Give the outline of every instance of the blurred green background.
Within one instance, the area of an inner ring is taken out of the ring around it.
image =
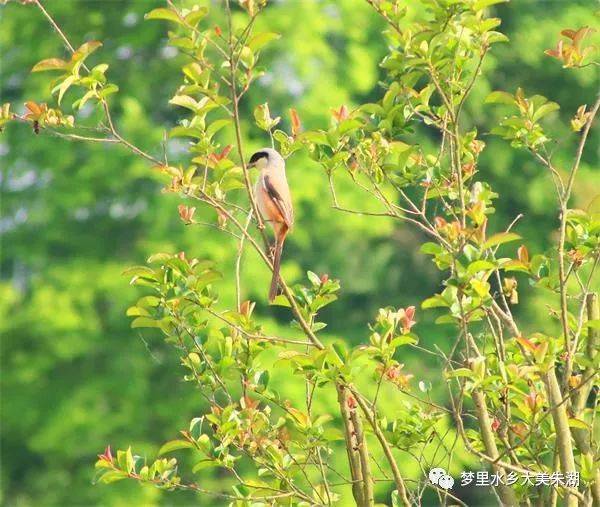
[[[227,273],[234,264],[235,244],[211,228],[184,227],[177,214],[178,196],[160,194],[161,183],[146,164],[118,146],[69,142],[46,134],[34,135],[28,125],[11,125],[0,135],[1,201],[0,323],[2,360],[1,391],[2,503],[9,506],[134,505],[208,504],[213,500],[163,492],[125,481],[109,486],[93,486],[95,455],[109,443],[120,449],[131,444],[137,452],[153,455],[163,441],[171,439],[201,410],[201,398],[182,380],[176,352],[150,331],[131,330],[124,310],[139,296],[120,273],[131,264],[142,264],[151,253],[186,251],[189,256],[213,257]],[[552,117],[551,129],[568,148],[568,120],[580,104],[592,101],[598,78],[595,68],[568,73],[542,51],[555,45],[560,30],[594,24],[595,1],[517,1],[495,8],[511,43],[497,46],[484,65],[484,73],[466,109],[467,121],[477,126],[488,146],[479,168],[500,196],[494,224],[505,224],[524,212],[518,231],[529,238],[529,251],[537,253],[550,247],[556,220],[552,183],[543,170],[526,155],[487,135],[498,113],[482,101],[491,90],[524,88],[528,94],[540,93],[561,104],[561,113]],[[367,337],[367,326],[379,307],[416,305],[439,288],[439,274],[417,247],[423,239],[418,231],[386,220],[344,215],[329,209],[324,174],[301,153],[287,162],[298,226],[286,244],[284,275],[298,281],[308,269],[341,279],[341,301],[326,310],[327,334],[356,344]],[[268,100],[273,116],[287,117],[288,107],[296,107],[306,129],[328,125],[331,108],[376,100],[380,95],[378,62],[386,52],[381,21],[362,0],[280,0],[267,7],[258,27],[283,34],[262,56],[266,74],[243,101],[244,135],[253,149],[269,142],[252,124],[252,108]],[[185,58],[166,45],[166,24],[142,20],[145,12],[163,4],[158,1],[96,1],[54,0],[46,6],[76,46],[87,40],[102,40],[105,46],[90,59],[110,63],[109,77],[121,90],[111,101],[116,121],[125,136],[160,158],[163,131],[175,124],[181,112],[167,104],[181,80],[177,65]],[[35,7],[12,2],[0,8],[0,99],[22,112],[24,100],[51,103],[47,75],[28,74],[37,60],[65,54],[61,42]],[[284,328],[290,319],[286,311],[266,306],[267,271],[253,255],[245,256],[244,283],[248,298],[259,301],[257,309],[267,326]],[[577,206],[586,207],[598,192],[598,137],[586,152],[574,193]],[[402,360],[415,379],[432,381],[437,402],[445,402],[436,361],[413,351]],[[448,349],[452,330],[432,326],[431,319],[418,311],[420,344]],[[527,331],[548,320],[537,299],[524,288],[518,312]],[[186,145],[173,141],[167,146],[172,163],[183,157]],[[219,286],[224,303],[233,301],[233,286],[227,279]],[[360,202],[360,197],[346,188],[340,196],[349,207]],[[95,112],[85,107],[75,121],[93,124]],[[484,505],[470,491],[463,494],[471,504]],[[210,23],[222,20],[217,1]],[[79,97],[67,94],[66,105]],[[217,478],[203,480],[205,488]]]

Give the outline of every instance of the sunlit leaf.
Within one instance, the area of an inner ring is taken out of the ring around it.
[[[281,37],[279,34],[272,32],[263,32],[254,35],[248,42],[247,45],[254,53],[259,50],[268,43]]]
[[[497,233],[492,236],[483,244],[483,248],[486,249],[509,242],[514,241],[521,239],[521,236],[515,233],[507,232]]]
[[[69,68],[69,63],[64,60],[57,58],[49,58],[51,59],[46,59],[39,62],[32,68],[31,72],[38,72],[52,70],[65,70]]]
[[[181,24],[181,20],[177,13],[170,9],[166,8],[158,8],[151,11],[144,16],[145,20],[166,20],[174,22]]]
[[[176,450],[194,448],[194,444],[186,440],[174,440],[167,442],[163,445],[162,445],[158,453],[159,456],[169,453]]]
[[[510,94],[506,92],[502,91],[494,91],[489,94],[485,100],[486,103],[494,103],[511,105],[515,105],[515,98]]]
[[[509,2],[507,1],[509,0],[477,0],[473,5],[473,10],[478,11],[486,8],[496,4]]]

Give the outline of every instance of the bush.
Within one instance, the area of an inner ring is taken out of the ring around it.
[[[305,131],[296,109],[290,109],[289,133],[264,103],[254,110],[255,126],[269,134],[273,146],[287,159],[305,149],[326,174],[333,207],[342,213],[408,222],[430,239],[420,246],[443,275],[443,290],[412,306],[380,308],[370,324],[368,342],[352,348],[344,339],[322,339],[321,311],[338,299],[340,281],[309,271],[303,284],[290,285],[280,276],[281,293],[273,303],[290,311],[295,335],[271,332],[254,315],[256,302],[245,299],[240,275],[244,255],[255,255],[270,269],[274,268],[265,219],[258,211],[239,105],[262,72],[258,64],[262,50],[279,35],[254,29],[265,3],[245,0],[235,9],[225,0],[223,26],[214,24],[205,5],[180,10],[172,3],[149,12],[145,18],[169,23],[169,43],[187,55],[181,86],[169,102],[187,112],[168,137],[187,139],[188,164],[175,166],[146,152],[123,136],[112,118],[110,100],[119,88],[107,79],[107,64],[87,65],[87,58],[102,46],[94,40],[75,48],[48,13],[43,11],[71,52],[71,59],[48,58],[37,63],[33,72],[57,72],[54,107],[29,101],[25,115],[12,114],[8,103],[2,107],[2,122],[29,122],[35,133],[51,132],[72,140],[122,145],[164,177],[164,192],[182,196],[178,214],[185,225],[215,227],[237,242],[237,260],[233,269],[237,305],[224,308],[219,298],[219,265],[187,253],[158,253],[125,273],[146,292],[127,312],[134,328],[157,328],[180,355],[186,381],[197,387],[206,407],[175,439],[164,444],[153,462],[134,454],[130,448],[114,453],[109,446],[97,459],[98,481],[108,483],[129,478],[165,489],[184,489],[245,505],[276,504],[328,505],[352,497],[357,505],[374,505],[375,497],[393,505],[421,504],[424,488],[433,488],[441,502],[458,502],[448,478],[411,484],[403,472],[403,461],[412,456],[426,473],[428,454],[444,454],[441,462],[451,462],[458,444],[491,469],[490,484],[502,505],[555,503],[558,495],[570,506],[600,503],[595,386],[598,382],[600,312],[596,293],[600,222],[595,211],[570,208],[574,183],[600,102],[579,106],[570,123],[573,138],[562,146],[552,137],[549,121],[560,106],[540,95],[527,95],[523,90],[491,92],[485,102],[498,105],[506,113],[491,133],[506,139],[514,149],[528,151],[552,180],[559,214],[556,243],[549,251],[530,254],[527,239],[514,232],[520,216],[505,225],[490,221],[500,197],[486,180],[478,162],[486,146],[477,130],[464,123],[462,112],[492,46],[509,40],[496,30],[501,20],[485,16],[494,0],[424,0],[416,18],[400,2],[368,1],[385,22],[389,50],[381,64],[385,74],[381,99],[353,109],[334,109],[329,127]],[[432,401],[427,383],[419,383],[419,396],[410,391],[411,368],[399,362],[409,347],[437,357],[450,399],[448,408]],[[594,66],[587,27],[563,31],[557,47],[546,52],[572,73]],[[527,284],[550,298],[548,329],[522,330],[513,310],[519,302],[519,284]],[[436,308],[438,325],[452,328],[455,342],[450,353],[419,346],[418,313]],[[70,88],[81,94],[72,108],[93,104],[105,117],[96,137],[79,131],[72,115],[62,109],[62,98]],[[223,487],[209,492],[191,477],[217,468],[224,478]],[[362,193],[360,209],[340,202],[338,186],[352,184]],[[288,398],[284,383],[289,374],[305,385],[304,395]],[[197,209],[212,209],[212,223],[196,219]],[[183,461],[160,457],[186,449]],[[432,130],[436,143],[420,142]],[[570,163],[557,165],[556,150]],[[460,478],[464,486],[474,479],[466,473]],[[451,424],[457,439],[446,438]],[[235,142],[223,146],[226,134]]]

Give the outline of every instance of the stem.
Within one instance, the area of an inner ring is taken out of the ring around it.
[[[564,196],[565,201],[568,201],[573,187],[575,176],[580,164],[583,152],[587,139],[589,133],[594,120],[597,113],[600,108],[600,95],[599,95],[591,111],[586,124],[583,130],[582,134],[576,153],[575,160],[570,172]]]
[[[591,364],[587,366],[582,375],[582,379],[590,377],[598,373],[597,369],[593,367],[593,361],[600,348],[600,331],[592,326],[588,326],[588,331],[586,351],[586,355],[590,360]],[[574,398],[573,407],[574,413],[577,417],[584,410],[589,394],[594,384],[593,380],[584,386],[581,385]],[[591,293],[586,296],[587,321],[595,321],[600,319],[600,309],[598,293]]]
[[[387,440],[375,418],[373,413],[365,401],[355,389],[351,387],[351,391],[355,397],[367,421],[371,427],[380,444],[392,471],[398,494],[400,500],[405,507],[410,507],[411,503],[408,497],[406,486],[403,478],[400,472],[398,465]]]
[[[569,426],[569,419],[565,404],[563,404],[562,395],[554,367],[554,366],[543,376],[547,391],[551,414],[553,419],[556,433],[556,439],[560,461],[561,470],[564,474],[576,471],[573,449],[571,438],[571,432]],[[578,499],[570,488],[566,504],[570,507],[574,507],[578,505]]]
[[[588,332],[586,352],[591,364],[587,366],[582,375],[582,380],[591,376],[592,378],[591,382],[579,386],[578,390],[575,394],[573,404],[573,412],[575,418],[581,418],[585,409],[586,403],[594,383],[594,378],[598,372],[592,365],[600,347],[600,332],[591,326],[588,326]],[[590,440],[590,431],[579,428],[573,428],[572,432],[576,445],[583,455],[582,459],[586,458],[589,462],[594,463],[594,452]],[[587,294],[585,303],[587,311],[587,320],[591,321],[600,319],[600,307],[597,293]],[[591,493],[594,500],[594,505],[600,505],[600,468],[597,468],[595,475],[590,486]]]
[[[568,205],[576,175],[580,164],[584,148],[592,125],[596,115],[600,107],[600,95],[599,95],[590,113],[590,115],[584,127],[583,132],[578,145],[574,162],[569,175],[565,190],[562,195],[559,195],[560,211],[559,242],[558,246],[560,298],[561,320],[564,337],[566,357],[563,379],[563,391],[567,392],[569,379],[572,373],[574,356],[576,352],[573,348],[569,337],[568,320],[567,291],[567,277],[565,274],[565,248]]]
[[[230,69],[230,88],[233,107],[233,118],[237,149],[244,177],[244,182],[260,232],[266,245],[269,245],[264,230],[264,224],[255,199],[243,150],[243,145],[241,131],[239,109],[239,98],[236,87],[236,75],[235,77],[236,68],[234,60],[234,53],[233,32],[232,18],[229,0],[225,0],[228,23],[229,53],[228,58]]]
[[[364,505],[368,507],[372,507],[374,503],[373,481],[366,438],[365,438],[361,419],[356,409],[350,410],[350,415],[354,428],[356,440],[356,446],[360,461],[363,478],[363,493]]]
[[[360,461],[352,442],[353,429],[352,420],[350,414],[350,410],[348,406],[348,395],[347,391],[339,382],[336,386],[342,419],[344,427],[344,435],[348,459],[352,482],[352,490],[353,496],[357,505],[363,505],[363,489],[361,488],[362,476]]]
[[[454,122],[454,136],[450,140],[450,145],[454,148],[455,154],[455,169],[459,193],[459,198],[461,210],[461,224],[464,230],[466,226],[466,211],[463,179],[461,163],[461,156],[460,137],[458,123]]]
[[[495,460],[500,457],[492,428],[492,423],[490,419],[486,404],[485,394],[479,390],[473,390],[472,397],[475,405],[476,413],[480,429],[487,455]],[[498,494],[503,504],[503,505],[514,506],[518,505],[514,492],[509,486],[502,484],[497,487]],[[504,469],[497,464],[492,464],[493,471],[504,474]]]

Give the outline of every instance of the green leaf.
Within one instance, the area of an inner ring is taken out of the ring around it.
[[[80,110],[82,109],[89,99],[96,96],[96,91],[94,90],[89,90],[82,98],[73,103],[73,108],[77,108]]]
[[[311,328],[313,332],[317,332],[323,329],[327,326],[327,324],[322,322],[315,322],[312,326],[312,328]]]
[[[205,459],[195,464],[192,469],[192,473],[196,473],[207,468],[220,466],[221,465],[217,462],[209,459]]]
[[[250,68],[254,65],[256,60],[253,52],[251,48],[247,46],[244,46],[241,51],[239,55],[239,59],[246,68]]]
[[[467,274],[472,275],[481,271],[485,271],[496,268],[495,264],[489,261],[485,260],[478,260],[469,264],[467,268]]]
[[[145,309],[137,306],[132,306],[127,309],[126,314],[128,316],[142,316],[149,317],[150,313]]]
[[[204,133],[200,129],[180,126],[172,128],[169,132],[169,137],[173,138],[174,137],[191,137],[201,139],[204,137]]]
[[[134,266],[124,270],[121,275],[128,276],[141,276],[149,278],[155,278],[155,274],[154,270],[148,267],[144,266]]]
[[[382,106],[378,104],[374,103],[367,103],[360,106],[359,110],[368,114],[374,114],[381,115],[385,112]]]
[[[167,261],[172,258],[172,255],[167,253],[158,253],[151,255],[147,260],[147,262],[151,264],[159,263],[161,264]]]
[[[164,8],[158,8],[151,11],[143,17],[147,20],[166,20],[174,22],[181,24],[181,20],[177,13],[170,9]]]
[[[125,479],[129,476],[125,472],[121,471],[111,470],[101,476],[99,480],[101,482],[107,484],[121,480]]]
[[[451,315],[447,314],[448,315],[443,315],[439,317],[435,320],[435,324],[451,324],[455,323],[456,319],[456,318]]]
[[[194,112],[196,112],[199,108],[199,103],[191,97],[184,95],[176,95],[168,101],[169,103],[175,105],[186,108]]]
[[[196,27],[199,22],[208,14],[208,8],[204,6],[197,7],[197,4],[184,18],[186,23],[192,27]]]
[[[184,440],[171,440],[173,441],[166,442],[160,449],[158,453],[159,456],[169,453],[176,450],[194,448],[194,446],[191,442]]]
[[[65,70],[69,67],[69,63],[64,60],[57,58],[49,58],[51,59],[46,59],[39,62],[32,68],[31,72],[39,72],[51,70]]]
[[[320,145],[329,146],[329,142],[327,138],[327,134],[322,131],[307,131],[302,133],[297,137],[301,140]]]
[[[83,62],[89,55],[102,46],[102,43],[98,41],[90,41],[83,44],[73,53],[72,58],[72,62]]]
[[[197,83],[200,82],[202,74],[202,68],[197,62],[192,62],[182,67],[182,71],[185,76],[189,78],[191,82]]]
[[[441,295],[435,295],[423,301],[421,305],[422,309],[427,309],[441,307],[448,307],[449,305]]]
[[[115,93],[118,92],[119,88],[117,85],[111,83],[102,88],[102,89],[99,93],[99,97],[101,98],[105,98],[110,95]]]
[[[209,454],[212,448],[212,445],[209,436],[205,434],[202,434],[197,440],[198,445],[202,451],[203,451],[207,454]]]
[[[518,260],[511,260],[501,265],[502,269],[508,272],[515,271],[523,272],[527,273],[531,270],[530,269],[527,265],[522,262]]]
[[[144,307],[155,307],[159,305],[161,301],[159,297],[153,296],[145,296],[141,298],[137,301],[137,306]]]
[[[395,338],[391,340],[390,345],[392,347],[397,347],[409,344],[416,344],[418,341],[414,335],[412,334],[407,334]]]
[[[140,316],[133,320],[131,324],[131,328],[162,328],[162,325],[161,321],[152,319],[144,316]]]
[[[356,119],[348,119],[341,122],[338,127],[338,131],[340,135],[342,135],[353,131],[362,126],[362,122]]]
[[[507,0],[477,0],[473,6],[473,10],[475,11],[479,11],[486,8],[499,3],[505,3],[509,1]]]
[[[446,377],[449,378],[456,378],[461,377],[470,378],[474,376],[474,374],[472,370],[468,368],[459,368],[453,370],[446,373]]]
[[[275,127],[280,121],[280,117],[272,118],[270,112],[269,108],[268,103],[264,103],[259,105],[255,108],[253,113],[257,126],[263,130],[268,131]]]
[[[494,103],[511,105],[515,105],[515,98],[510,94],[506,92],[502,91],[494,91],[489,94],[485,100],[485,103]]]
[[[532,120],[535,122],[547,115],[561,108],[556,102],[547,102],[539,107],[532,116]]]
[[[285,295],[281,294],[280,294],[270,303],[271,305],[276,306],[291,307],[291,306]]]
[[[135,463],[134,458],[132,454],[131,447],[129,446],[126,452],[126,466],[128,473],[131,473],[135,471]]]
[[[59,88],[58,103],[60,105],[63,97],[67,90],[69,89],[76,79],[76,77],[72,75],[71,75],[65,79],[61,84]]]
[[[570,427],[588,430],[590,429],[588,425],[583,421],[579,419],[575,418],[570,418],[569,421],[569,425]]]
[[[473,278],[470,282],[471,285],[479,297],[484,297],[489,294],[489,290],[490,286],[489,283]]]
[[[438,244],[433,242],[425,242],[420,248],[420,252],[425,254],[432,255],[437,255],[443,252],[443,251],[442,247]]]
[[[298,351],[292,350],[287,350],[283,351],[278,354],[278,358],[282,360],[287,360],[292,359],[298,356],[307,357],[304,353]]]
[[[515,241],[521,239],[521,236],[515,233],[508,232],[499,233],[495,234],[488,239],[483,245],[483,249],[489,248],[509,242]]]
[[[206,133],[210,138],[220,130],[229,124],[232,121],[229,119],[219,119],[214,121],[210,124],[206,130]]]
[[[272,32],[262,32],[255,35],[248,41],[247,46],[254,52],[258,51],[264,46],[273,40],[279,39],[281,37],[280,34]]]
[[[315,286],[319,286],[321,285],[321,281],[319,276],[313,272],[308,270],[307,275],[311,283]]]
[[[508,42],[509,38],[504,34],[500,32],[494,31],[490,31],[485,34],[485,40],[488,44],[492,44],[500,42]]]

